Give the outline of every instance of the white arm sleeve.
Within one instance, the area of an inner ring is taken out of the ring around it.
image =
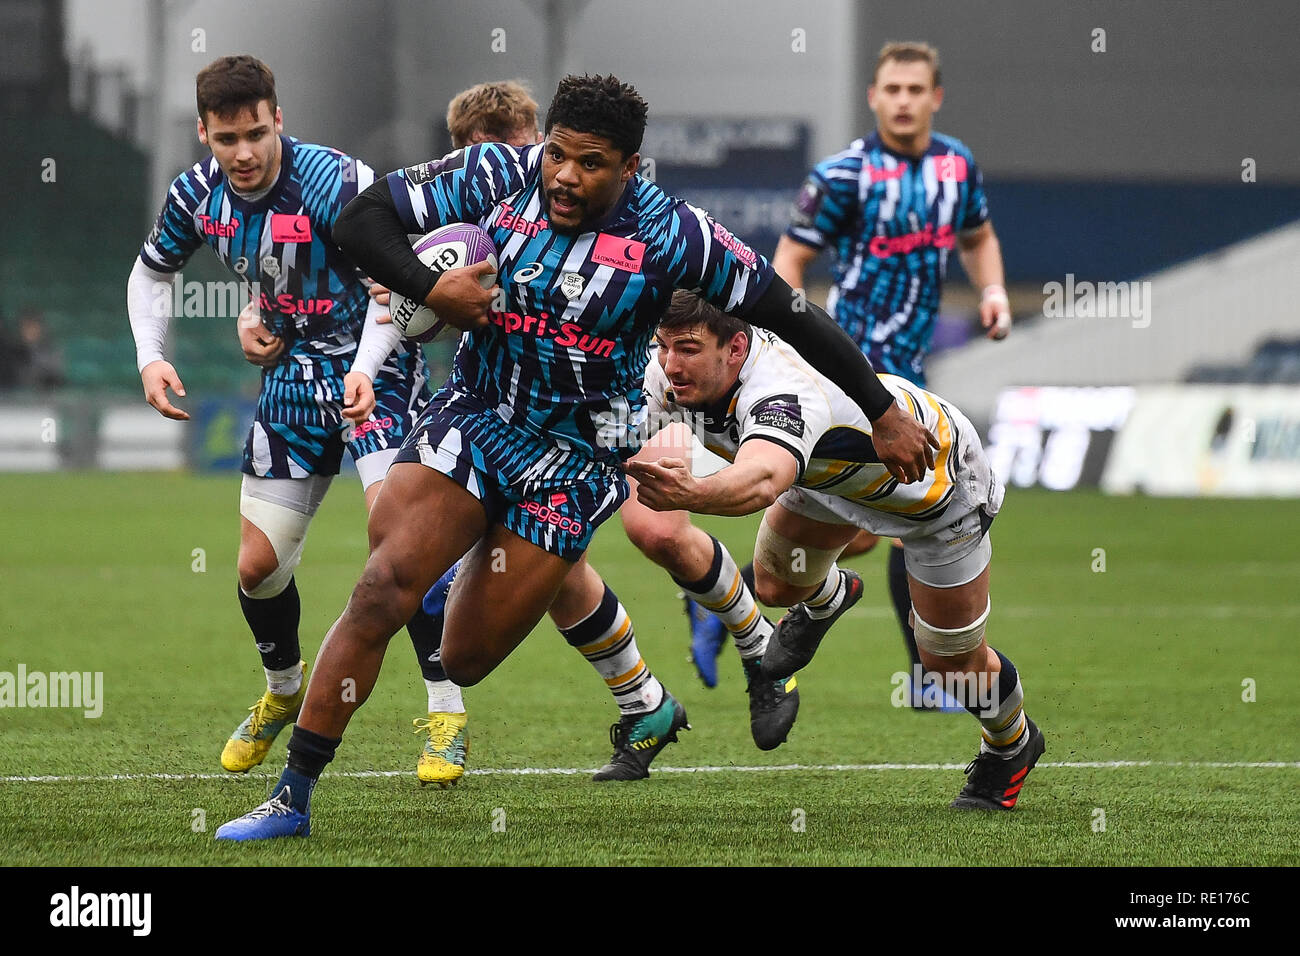
[[[371,297],[368,307],[361,337],[351,371],[360,372],[368,376],[373,383],[384,360],[392,353],[402,337],[399,329],[391,323],[381,325],[377,321],[378,317],[389,314],[388,307],[380,305]]]
[[[128,279],[127,290],[128,315],[136,345],[138,372],[152,362],[165,359],[163,348],[172,312],[172,285],[176,274],[158,272],[147,267],[138,257]]]

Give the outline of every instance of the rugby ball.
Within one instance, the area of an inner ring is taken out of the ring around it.
[[[494,271],[485,275],[480,279],[484,289],[495,285],[498,262],[493,242],[484,230],[474,224],[454,223],[439,228],[415,240],[411,246],[421,262],[437,273],[489,261]],[[393,323],[405,337],[421,343],[461,336],[461,330],[447,324],[425,305],[392,291],[390,309]]]

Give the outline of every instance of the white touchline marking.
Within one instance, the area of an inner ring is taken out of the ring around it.
[[[740,766],[716,766],[654,767],[653,772],[668,774],[793,772],[866,772],[963,770],[967,763],[874,763],[868,764]],[[1300,761],[1219,762],[1213,761],[1117,761],[1038,762],[1037,768],[1080,769],[1172,768],[1203,769],[1300,769]],[[270,774],[141,774],[0,776],[0,783],[67,783],[202,780],[274,780],[279,778]],[[568,776],[593,774],[598,767],[585,768],[482,768],[466,770],[466,776]],[[355,779],[415,776],[409,769],[408,770],[327,772],[324,777]]]

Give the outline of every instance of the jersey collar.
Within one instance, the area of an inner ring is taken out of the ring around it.
[[[261,209],[270,205],[281,192],[292,171],[293,139],[285,134],[280,134],[281,151],[279,172],[273,184],[259,199],[252,201],[245,199],[236,192],[229,180],[222,173],[233,204],[249,209]]]
[[[896,151],[884,143],[877,128],[865,140],[866,151],[879,150],[902,161],[917,162],[930,155],[935,145],[935,137],[932,129],[929,143],[924,151],[917,156]]]

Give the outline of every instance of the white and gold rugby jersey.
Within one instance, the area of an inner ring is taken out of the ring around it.
[[[884,374],[879,378],[900,405],[933,432],[941,445],[935,452],[935,467],[922,481],[901,485],[881,464],[870,440],[872,428],[863,411],[836,386],[813,370],[787,343],[766,330],[756,329],[750,351],[731,390],[710,408],[691,411],[675,404],[670,383],[653,352],[644,379],[651,429],[659,422],[675,419],[689,421],[704,447],[731,462],[742,443],[758,437],[788,449],[798,463],[797,487],[841,498],[895,519],[888,522],[898,535],[939,518],[956,499],[970,508],[983,503],[988,496],[987,467],[971,470],[965,466],[984,463],[977,434],[965,416],[945,400],[900,377]]]

